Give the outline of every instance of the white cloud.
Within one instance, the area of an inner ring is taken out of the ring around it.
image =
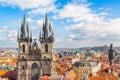
[[[86,46],[90,45],[91,46],[100,45],[100,44],[102,45],[112,43],[117,43],[115,44],[120,45],[119,41],[120,39],[120,17],[112,19],[113,18],[107,18],[105,17],[109,15],[109,13],[107,11],[112,8],[106,9],[105,9],[99,13],[94,13],[97,11],[94,11],[90,8],[88,7],[91,5],[81,4],[70,3],[66,5],[63,8],[63,9],[58,10],[58,11],[54,17],[52,18],[57,19],[65,20],[63,19],[65,19],[67,23],[70,23],[70,19],[73,24],[67,26],[66,29],[68,32],[66,33],[69,33],[64,41],[63,44],[66,44],[66,45],[64,45],[65,47],[67,45],[68,42],[68,47],[73,47]],[[85,42],[84,43],[84,44],[81,43]],[[60,45],[62,46],[64,46],[62,45]]]
[[[27,22],[31,23],[29,22],[33,22],[35,21],[31,18],[27,18],[27,20],[26,18]]]
[[[12,30],[7,27],[9,26],[3,26],[0,30],[0,35],[1,33],[0,37],[0,41],[7,41],[11,40],[16,41],[17,35],[17,31],[16,30]]]
[[[0,41],[3,41],[7,39],[7,37],[5,36],[0,36]]]
[[[0,41],[8,40],[7,39],[7,37],[6,37],[4,32],[7,32],[8,28],[7,26],[4,26],[0,28]]]
[[[35,37],[40,36],[39,35],[39,33],[43,26],[43,19],[37,19],[39,20],[34,20],[34,24],[35,25],[31,26],[31,27],[30,31],[33,31],[31,32],[35,34]],[[36,35],[37,32],[37,36]],[[33,36],[34,36],[34,35],[33,34]]]
[[[39,7],[37,8],[32,10],[28,13],[29,15],[38,14],[42,14],[42,15],[46,13],[46,7]],[[56,8],[57,7],[53,4],[49,5],[47,8],[47,12],[55,12]]]
[[[21,9],[27,9],[31,10],[27,13],[30,15],[37,14],[45,14],[46,10],[46,5],[48,8],[48,10],[46,11],[50,12],[54,12],[56,8],[55,4],[54,4],[56,0],[0,0],[0,4],[4,6],[12,6],[13,8],[18,7]]]
[[[75,36],[73,37],[69,37],[71,34],[69,34],[67,39],[69,41],[73,41],[70,43],[75,44],[77,44],[73,46],[77,47],[76,46],[80,47],[83,46],[81,47],[86,46],[86,47],[88,46],[92,46],[101,45],[113,43],[114,44],[117,46],[119,46],[120,44],[119,42],[120,38],[120,25],[119,21],[120,23],[120,18],[115,19],[105,20],[100,18],[97,20],[92,20],[87,22],[77,23],[79,24],[74,24],[71,26],[67,27],[70,32],[72,32],[72,36],[73,35]],[[81,45],[78,46],[77,43]],[[83,43],[84,41],[84,45]]]
[[[119,37],[120,35],[120,26],[119,28],[120,25],[119,20],[120,22],[120,18],[116,19],[113,19],[106,21],[100,18],[98,20],[94,19],[96,20],[92,20],[87,22],[80,23],[73,25],[67,29],[80,32],[80,35],[82,31],[83,32],[82,35],[83,33],[92,37],[92,35],[95,39],[98,35],[100,37],[104,36],[108,37],[106,36],[110,37],[108,36]]]
[[[9,38],[13,37],[17,37],[17,31],[15,30],[9,30],[8,32],[8,36]]]
[[[68,37],[68,41],[72,41],[76,36],[74,34],[70,34]]]
[[[80,5],[76,4],[70,4],[72,3],[69,4],[64,6],[64,8],[60,10],[58,10],[57,15],[56,15],[52,18],[57,19],[59,19],[68,18],[74,21],[75,22],[82,20],[87,20],[85,19],[92,18],[93,16],[97,16],[96,15],[91,13],[92,11],[93,10],[89,9],[87,4],[78,4]]]
[[[6,26],[2,26],[4,27],[0,28],[0,33],[1,33],[7,30],[9,28]]]
[[[86,0],[72,0],[72,2],[77,3],[84,3],[88,1]]]
[[[8,30],[7,40],[10,41],[15,41],[16,43],[17,39],[17,31],[15,30]]]
[[[0,4],[1,3],[5,5],[9,5],[14,7],[15,6],[20,7],[18,8],[25,9],[23,8],[27,9],[31,9],[36,8],[40,6],[47,6],[55,1],[53,0],[0,0]]]
[[[42,26],[43,24],[43,19],[38,20],[36,21],[38,26]]]

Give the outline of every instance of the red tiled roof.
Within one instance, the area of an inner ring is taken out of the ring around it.
[[[17,80],[17,69],[13,69],[15,70],[9,71],[0,77],[5,78],[11,78]]]
[[[48,77],[49,76],[44,75],[45,76],[42,76],[40,80],[53,80]]]

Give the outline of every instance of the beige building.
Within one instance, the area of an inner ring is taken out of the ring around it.
[[[83,63],[77,62],[73,64],[73,69],[76,75],[77,75],[77,79],[80,80],[87,80],[87,75],[91,73],[92,69],[91,65],[89,64],[91,63]]]

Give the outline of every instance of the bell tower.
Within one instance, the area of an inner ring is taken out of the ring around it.
[[[26,60],[29,54],[31,44],[32,40],[32,38],[29,34],[28,24],[27,24],[26,20],[26,16],[24,15],[23,23],[21,25],[21,29],[20,34],[20,36],[18,31],[18,35],[17,37],[18,45],[18,49],[19,47],[18,56],[19,54],[18,59],[18,75],[17,80],[26,80],[28,76],[29,75],[26,75],[28,71],[27,66],[27,61]]]
[[[45,22],[44,20],[43,23],[43,27],[41,31],[40,32],[39,40],[41,44],[41,48],[40,49],[42,53],[41,55],[43,63],[43,67],[42,71],[43,75],[47,75],[50,76],[51,74],[51,70],[52,64],[51,66],[52,62],[52,57],[53,49],[54,35],[53,31],[51,29],[51,24],[48,20],[48,16],[46,12]]]

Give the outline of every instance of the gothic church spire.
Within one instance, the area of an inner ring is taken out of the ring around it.
[[[27,23],[25,14],[24,13],[23,23],[21,23],[21,37],[20,38],[24,40],[29,38],[29,31],[28,24]]]

